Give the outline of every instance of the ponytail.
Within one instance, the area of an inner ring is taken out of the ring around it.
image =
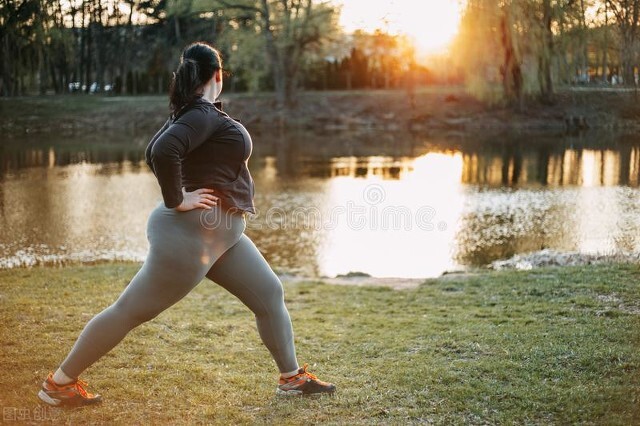
[[[197,61],[190,59],[184,59],[174,74],[170,89],[170,100],[171,108],[175,114],[176,113],[195,98],[195,92],[197,88],[201,86],[204,83],[200,81]]]
[[[181,61],[175,73],[174,71],[169,91],[170,103],[170,107],[175,118],[183,108],[196,99],[198,94],[198,90],[210,80],[216,72],[222,68],[219,52],[209,44],[204,42],[197,42],[186,47],[181,56]]]

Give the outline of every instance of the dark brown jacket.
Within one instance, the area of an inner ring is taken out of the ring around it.
[[[188,193],[198,188],[211,188],[220,199],[222,206],[255,213],[255,207],[253,202],[254,190],[254,183],[248,168],[248,160],[252,151],[252,140],[244,126],[223,112],[219,103],[213,104],[200,97],[182,109],[176,117],[171,116],[164,125],[151,139],[146,149],[145,160],[159,181],[165,206],[169,208],[177,207],[183,201],[182,186]]]

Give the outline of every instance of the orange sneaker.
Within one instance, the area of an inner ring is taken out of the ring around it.
[[[314,375],[307,371],[308,364],[304,364],[304,366],[298,370],[298,374],[289,378],[284,378],[280,377],[278,386],[276,390],[276,395],[284,395],[288,396],[293,395],[308,395],[326,393],[332,393],[336,390],[336,386],[334,384],[325,382],[320,380]]]
[[[42,389],[39,391],[38,396],[43,402],[53,406],[69,405],[73,406],[93,404],[101,401],[102,397],[98,394],[88,393],[85,389],[87,383],[81,380],[77,380],[68,384],[62,385],[56,384],[53,380],[53,373],[50,373],[42,385]]]

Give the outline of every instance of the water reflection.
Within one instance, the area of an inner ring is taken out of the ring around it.
[[[640,142],[628,139],[599,141],[540,137],[495,137],[471,140],[453,135],[438,137],[398,133],[378,134],[331,134],[293,133],[273,135],[255,133],[255,148],[250,165],[256,182],[258,215],[250,220],[248,232],[277,271],[332,276],[358,270],[376,276],[427,277],[464,265],[479,265],[520,253],[548,248],[589,252],[627,252],[640,250]],[[144,228],[148,214],[161,199],[158,185],[144,162],[145,137],[92,135],[91,139],[33,141],[16,138],[0,143],[0,267],[34,263],[55,263],[70,260],[125,259],[141,260],[148,249]]]
[[[124,134],[102,134],[98,132],[76,136],[65,136],[53,134],[33,136],[29,135],[15,136],[0,140],[0,180],[8,175],[29,167],[49,167],[64,166],[82,163],[98,164],[109,163],[138,165],[144,158],[144,148],[146,144],[148,135]]]
[[[592,186],[597,185],[627,185],[638,186],[640,175],[640,150],[639,146],[623,145],[614,150],[610,149],[563,149],[559,152],[553,152],[549,146],[545,145],[536,149],[522,150],[522,147],[506,147],[502,153],[472,152],[464,154],[464,168],[462,183],[501,186],[534,184],[563,186],[570,185]]]

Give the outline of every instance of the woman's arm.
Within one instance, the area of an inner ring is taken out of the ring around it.
[[[147,164],[154,174],[156,174],[153,164],[151,160],[151,150],[156,141],[159,137],[169,126],[172,122],[172,118],[170,116],[162,127],[156,133],[151,139],[147,145],[145,152],[145,160]]]
[[[183,202],[181,163],[184,157],[210,137],[218,125],[218,121],[212,118],[205,110],[194,108],[184,114],[177,120],[169,125],[156,139],[151,148],[149,157],[154,172],[160,185],[165,205],[168,209],[177,207]]]

